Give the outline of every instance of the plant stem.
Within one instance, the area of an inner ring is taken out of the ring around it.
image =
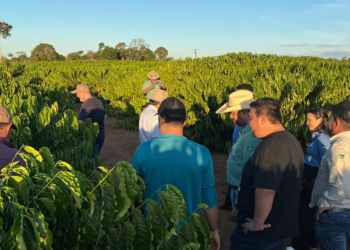
[[[99,187],[109,175],[112,171],[113,173],[113,170],[117,167],[117,163],[106,175],[95,187],[91,192],[92,194],[97,188],[98,187]]]

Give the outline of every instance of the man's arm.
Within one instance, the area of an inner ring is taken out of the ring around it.
[[[216,206],[209,209],[205,209],[204,212],[206,216],[208,224],[210,229],[210,233],[213,240],[211,247],[211,249],[220,249],[220,245],[219,228],[219,210],[218,206]]]
[[[145,95],[151,90],[155,88],[155,85],[153,84],[151,84],[148,88],[142,89],[141,93],[144,95]]]
[[[163,89],[166,89],[167,87],[168,86],[164,83],[160,81],[157,81],[158,85]]]
[[[242,225],[244,233],[245,232],[246,233],[250,231],[254,232],[257,231],[261,231],[267,228],[271,227],[271,225],[269,224],[264,224],[266,220],[266,219],[271,211],[276,191],[273,190],[257,188],[255,192],[255,200],[254,219],[251,219],[247,218],[248,222]]]

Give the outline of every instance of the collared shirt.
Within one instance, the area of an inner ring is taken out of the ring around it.
[[[147,103],[151,100],[148,98],[152,96],[154,91],[157,89],[161,90],[162,89],[160,85],[159,84],[155,84],[155,88],[151,90],[148,91],[146,95],[146,96]],[[152,85],[152,82],[149,80],[143,83],[142,91],[146,89]],[[160,80],[157,81],[164,84],[166,84]]]
[[[6,166],[10,163],[11,163],[18,151],[18,150],[11,148],[11,144],[4,138],[0,138],[0,170]],[[20,156],[18,153],[14,161],[19,161],[19,163],[17,163],[21,166],[25,166],[26,165],[24,161]]]
[[[234,130],[232,138],[232,145],[234,145],[237,141],[238,140],[241,129],[241,127],[236,125],[234,128]]]
[[[192,214],[197,208],[200,203],[205,203],[211,208],[217,205],[217,195],[215,187],[214,172],[211,155],[208,149],[201,145],[193,142],[182,136],[171,134],[166,134],[153,140],[140,144],[134,155],[131,163],[139,176],[142,177],[146,185],[145,199],[149,198],[165,184],[171,184],[176,186],[182,193],[187,207],[187,215]],[[158,196],[153,197],[158,202]],[[197,212],[200,213],[199,209]]]
[[[153,139],[162,135],[160,131],[159,126],[158,116],[156,115],[158,112],[157,108],[153,105],[149,105],[141,114],[139,122],[139,131],[140,145],[144,142],[149,141]]]
[[[246,127],[241,128],[240,134],[238,140],[233,146],[231,153],[227,161],[227,180],[230,185],[239,186],[241,181],[242,171],[244,165],[248,159],[254,152],[257,147],[261,142],[263,140],[257,138],[253,136],[252,131],[249,125],[244,126]]]
[[[320,132],[315,132],[313,133],[311,142],[307,149],[306,155],[304,160],[306,164],[307,164],[314,167],[319,167],[321,162],[321,160],[324,155],[330,146],[330,138],[328,134],[327,134],[323,131],[318,131]]]
[[[350,208],[350,131],[346,131],[338,134],[332,137],[329,149],[321,160],[321,163],[315,183],[311,198],[310,207],[327,207]]]

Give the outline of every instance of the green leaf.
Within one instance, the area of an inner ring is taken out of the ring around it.
[[[23,236],[23,213],[21,213],[14,221],[14,223],[11,230],[11,234],[15,239],[16,244],[18,248],[18,249],[25,250],[27,249],[26,246]]]
[[[150,226],[147,222],[143,215],[139,210],[135,210],[133,214],[132,223],[134,224],[135,228],[135,235],[134,239],[133,246],[135,250],[150,250],[151,248],[151,231],[149,230]]]
[[[153,200],[148,200],[146,204],[147,218],[149,221],[150,226],[151,224],[151,229],[153,236],[152,243],[155,249],[158,249],[162,242],[164,240],[166,227],[165,222],[163,216],[163,212],[161,208],[159,206],[158,202],[157,202]]]
[[[68,229],[65,235],[64,247],[68,250],[75,249],[76,246],[78,241],[79,229],[80,218],[81,218],[77,210],[75,212],[70,220],[69,219],[68,225]]]
[[[168,193],[164,191],[159,191],[158,193],[159,199],[163,213],[167,221],[167,228],[170,232],[174,232],[175,229],[178,225],[178,213],[176,204],[172,196]],[[167,240],[169,236],[168,235]]]
[[[172,195],[174,199],[177,204],[177,208],[179,219],[180,221],[185,220],[187,219],[187,215],[186,210],[187,209],[185,201],[182,194],[178,188],[173,185],[168,184],[166,187],[167,191]]]

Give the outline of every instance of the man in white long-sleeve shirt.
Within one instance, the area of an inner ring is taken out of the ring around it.
[[[139,122],[139,131],[140,145],[144,142],[149,141],[158,137],[162,135],[160,131],[159,126],[158,116],[156,115],[161,104],[168,96],[167,92],[163,90],[156,89],[153,93],[149,98],[150,100],[149,104],[146,108],[141,114]]]
[[[319,244],[321,250],[345,250],[347,242],[350,237],[350,101],[346,100],[336,105],[327,104],[325,108],[332,112],[328,125],[331,133],[333,136],[331,139],[331,146],[322,159],[319,171],[315,183],[311,199],[310,207],[317,207],[316,214],[316,227],[315,231]]]

